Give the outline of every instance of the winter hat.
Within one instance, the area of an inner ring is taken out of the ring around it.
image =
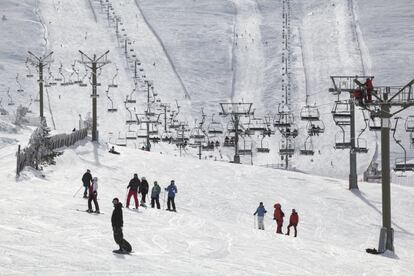
[[[291,210],[293,211],[291,212],[296,213],[296,210],[294,209]]]
[[[263,202],[260,202],[259,205],[263,205]]]
[[[171,180],[171,183],[175,183],[175,181],[173,180]]]
[[[112,201],[112,202],[116,200],[118,203],[119,201],[119,199],[118,198],[114,198]]]
[[[137,173],[134,173],[134,177],[137,178],[138,177]]]
[[[87,172],[90,173],[90,171],[91,170],[87,169]]]
[[[154,181],[154,185],[158,185],[158,182],[156,181]]]

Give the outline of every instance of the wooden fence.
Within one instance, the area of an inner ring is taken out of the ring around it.
[[[85,128],[80,130],[72,132],[71,134],[60,134],[52,136],[50,138],[53,150],[66,146],[70,146],[74,144],[78,141],[86,138],[89,130]],[[18,147],[18,151],[16,155],[17,159],[16,170],[16,175],[19,176],[21,171],[23,170],[25,166],[33,166],[35,158],[35,152],[30,146],[25,148],[22,151],[20,144]]]

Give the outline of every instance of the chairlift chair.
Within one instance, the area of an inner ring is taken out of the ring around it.
[[[395,161],[394,167],[393,170],[397,172],[414,171],[414,162],[408,164],[406,158],[397,158]],[[413,158],[409,158],[409,159],[414,160],[414,156]]]
[[[116,143],[114,143],[118,146],[121,146],[126,147],[127,145],[126,137],[121,137],[120,135],[120,131],[118,134],[118,138],[116,139]]]
[[[309,121],[307,125],[307,131],[309,136],[319,136],[319,134],[323,134],[325,130],[325,126],[322,120],[317,120],[315,121]]]
[[[337,149],[350,149],[351,147],[351,142],[346,140],[346,133],[343,129],[342,131],[337,132],[335,136],[335,144],[334,148]]]
[[[405,124],[405,128],[406,132],[408,132],[413,133],[414,131],[414,115],[411,115],[407,117]]]
[[[214,113],[212,116],[212,120],[208,127],[207,132],[210,134],[223,134],[223,126],[219,121],[215,121],[214,118]]]
[[[252,144],[251,142],[249,147],[247,143],[246,145],[246,141],[243,137],[242,141],[243,139],[243,144],[242,146],[244,147],[239,146],[239,150],[238,151],[239,155],[248,155],[252,154]]]
[[[292,126],[290,125],[294,122],[293,115],[293,114],[289,112],[280,112],[276,114],[275,117],[273,124],[275,127],[282,128],[287,128]]]
[[[378,117],[372,117],[371,120],[368,121],[369,130],[372,131],[381,131],[381,119]]]
[[[318,121],[320,116],[318,108],[316,106],[304,105],[306,106],[302,107],[300,114],[301,120],[306,121]]]
[[[310,156],[314,155],[314,150],[311,136],[308,136],[305,141],[304,144],[304,148],[299,150],[301,155]]]
[[[368,153],[367,143],[366,139],[360,138],[357,139],[357,144],[355,148],[354,149],[355,152],[358,153]]]
[[[337,123],[336,124],[344,122],[345,123],[349,124],[351,116],[350,107],[350,105],[348,101],[338,101],[340,100],[336,101],[335,102],[334,106],[331,112],[333,116],[333,120]]]
[[[269,153],[270,151],[270,149],[267,142],[263,143],[263,141],[265,137],[266,136],[263,136],[260,143],[260,147],[256,147],[257,152],[260,153]]]
[[[130,130],[129,129],[126,133],[126,139],[129,140],[136,140],[137,138],[137,136],[136,131]]]
[[[408,171],[414,171],[414,157],[412,158],[407,157],[407,152],[404,146],[402,145],[401,140],[397,139],[395,136],[397,128],[399,117],[395,117],[396,122],[393,131],[393,138],[397,144],[401,147],[404,153],[404,157],[402,158],[397,158],[395,161],[394,171],[401,171],[403,172]],[[410,163],[406,161],[411,160]]]
[[[257,131],[265,131],[267,129],[267,125],[265,121],[261,118],[252,118],[249,123],[247,129],[250,131],[256,132]],[[253,132],[252,134],[254,134]]]
[[[284,156],[292,156],[294,154],[295,150],[294,142],[292,140],[288,139],[286,143],[282,141],[279,147],[279,155]]]

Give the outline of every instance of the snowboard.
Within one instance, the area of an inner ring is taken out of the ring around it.
[[[130,252],[123,250],[116,249],[118,250],[113,250],[112,252],[117,254],[130,255],[128,254],[132,253],[134,252]]]
[[[97,213],[93,212],[89,213],[91,212],[87,212],[87,210],[76,209],[76,211],[83,212],[91,214],[100,215],[101,214],[105,214],[103,212]]]

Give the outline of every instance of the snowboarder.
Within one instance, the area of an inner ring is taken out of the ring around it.
[[[92,183],[89,187],[89,193],[88,204],[88,208],[87,212],[91,213],[93,212],[91,203],[93,200],[95,208],[95,213],[96,213],[100,214],[99,207],[97,200],[98,181],[98,179],[99,178],[95,177],[92,179]]]
[[[121,154],[115,150],[113,145],[109,151],[109,153],[116,154]]]
[[[114,198],[112,202],[114,207],[114,208],[111,219],[114,237],[115,242],[119,245],[119,251],[114,251],[118,253],[122,253],[124,252],[128,253],[132,251],[131,245],[123,238],[123,230],[122,232],[123,223],[122,204],[123,203],[119,202],[118,198]]]
[[[289,224],[287,228],[287,231],[286,235],[289,235],[290,233],[290,227],[293,226],[295,232],[294,237],[297,237],[297,226],[299,221],[299,217],[295,209],[292,209],[292,215],[291,213]]]
[[[157,209],[160,209],[159,195],[161,190],[160,186],[158,185],[157,181],[154,181],[154,185],[151,192],[151,208],[154,208],[155,202],[157,206]]]
[[[127,190],[129,187],[129,190],[127,198],[126,208],[129,208],[130,200],[130,199],[133,195],[135,203],[135,208],[139,209],[137,208],[139,207],[138,196],[138,189],[141,183],[138,177],[137,173],[135,173],[133,178],[130,181],[128,187],[127,185]]]
[[[282,210],[281,209],[281,205],[278,203],[277,202],[274,206],[275,210],[274,211],[274,220],[276,220],[277,226],[277,228],[276,233],[280,234],[284,234],[282,232],[283,220],[284,214]]]
[[[141,205],[145,205],[146,201],[146,196],[148,193],[149,189],[149,185],[145,177],[142,177],[140,185],[139,191],[141,194]]]
[[[84,188],[84,193],[83,197],[86,198],[88,198],[87,193],[88,190],[92,180],[92,176],[89,169],[87,169],[87,170],[84,174],[82,178],[82,180]]]
[[[256,211],[253,215],[255,216],[257,213],[258,221],[258,229],[264,230],[264,217],[267,212],[263,204],[263,202],[260,202],[258,207]]]
[[[174,180],[171,180],[171,181],[170,185],[164,190],[168,191],[167,209],[168,211],[172,211],[176,212],[176,208],[174,198],[175,200],[175,195],[177,192],[177,188]],[[170,208],[171,206],[172,204],[172,209]]]

